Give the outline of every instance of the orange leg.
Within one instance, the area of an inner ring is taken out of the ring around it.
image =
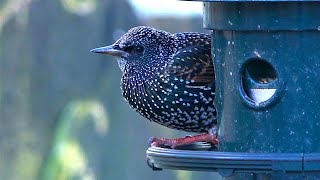
[[[203,133],[205,134],[201,134],[193,136],[188,136],[181,138],[174,139],[162,138],[154,138],[154,137],[150,139],[151,145],[153,147],[168,146],[172,148],[173,149],[178,146],[189,144],[196,142],[208,142],[213,144],[218,145],[218,140],[216,135],[215,134],[207,133]]]

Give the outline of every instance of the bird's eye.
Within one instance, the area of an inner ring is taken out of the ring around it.
[[[135,48],[136,52],[141,53],[143,53],[144,49],[142,46],[136,46]]]
[[[123,50],[131,54],[142,54],[144,52],[144,48],[141,46],[131,46],[127,47]]]

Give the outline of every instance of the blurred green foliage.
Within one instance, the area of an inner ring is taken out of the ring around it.
[[[56,128],[56,132],[54,132],[54,138],[52,147],[51,152],[48,157],[48,160],[41,179],[51,180],[60,179],[73,179],[77,177],[87,177],[84,179],[94,179],[94,174],[93,176],[92,171],[88,165],[88,160],[82,149],[86,147],[81,147],[81,139],[76,135],[80,132],[83,132],[83,128],[90,126],[90,123],[94,122],[94,129],[89,129],[92,131],[89,133],[96,133],[101,136],[106,135],[108,128],[108,119],[106,113],[102,104],[96,101],[90,100],[85,101],[78,101],[70,103],[64,110]]]
[[[97,0],[61,0],[61,2],[64,8],[68,11],[72,13],[74,13],[78,15],[87,15],[94,12],[97,6]]]

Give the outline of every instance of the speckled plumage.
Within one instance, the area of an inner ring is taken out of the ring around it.
[[[182,130],[190,132],[208,132],[212,127],[216,125],[216,113],[213,100],[215,95],[215,88],[214,69],[211,54],[211,36],[206,34],[189,32],[172,34],[167,32],[144,26],[140,26],[131,29],[113,44],[113,48],[126,52],[118,58],[119,67],[124,72],[121,81],[121,87],[123,96],[132,108],[149,120],[170,128]]]

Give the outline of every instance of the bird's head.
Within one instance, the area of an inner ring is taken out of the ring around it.
[[[91,50],[91,52],[106,54],[114,56],[118,58],[119,67],[123,71],[129,68],[133,68],[137,70],[146,69],[153,70],[158,67],[162,66],[174,52],[176,45],[174,40],[174,36],[170,33],[149,27],[143,26],[139,26],[131,29],[113,44],[108,46],[96,48]]]

